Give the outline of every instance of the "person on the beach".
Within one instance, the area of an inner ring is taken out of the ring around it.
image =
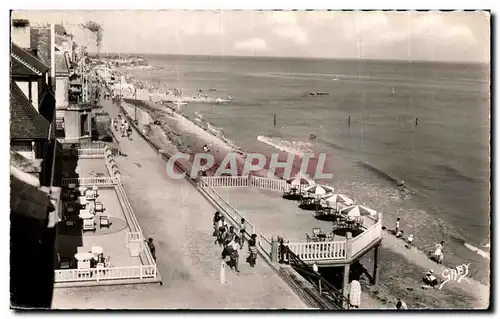
[[[433,288],[436,288],[438,284],[439,283],[437,278],[434,276],[434,272],[435,271],[431,270],[427,272],[425,277],[423,278],[423,282]]]
[[[412,234],[410,234],[407,239],[407,248],[410,249],[411,249],[413,240],[414,240],[414,238]]]
[[[408,309],[406,303],[399,298],[398,299],[396,305],[396,309],[401,310]]]
[[[351,307],[356,309],[359,308],[361,300],[361,286],[358,280],[352,280],[350,284],[349,302]]]
[[[399,232],[400,224],[400,218],[397,218],[395,226],[395,232],[393,233],[397,234]]]
[[[153,242],[153,240],[150,236],[146,242],[150,250],[152,256],[154,260],[155,261],[156,261],[155,246]]]
[[[241,218],[240,225],[240,249],[243,249],[244,242],[245,240],[246,226],[246,222],[244,218]]]
[[[440,243],[435,246],[435,250],[433,255],[434,259],[438,264],[442,264],[444,257],[443,250],[445,242],[443,241],[440,242]]]
[[[204,151],[202,152],[208,153],[209,150],[207,144],[203,145],[202,150]]]
[[[402,237],[404,233],[403,230],[399,230],[396,234],[395,237],[397,238],[401,238]]]
[[[121,137],[124,137],[125,135],[125,127],[124,123],[121,123],[120,127],[120,131]]]

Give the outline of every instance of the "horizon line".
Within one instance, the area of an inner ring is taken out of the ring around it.
[[[321,57],[292,56],[287,56],[245,55],[233,55],[211,54],[192,54],[170,53],[135,53],[113,52],[89,52],[89,55],[101,55],[105,54],[122,55],[132,56],[151,55],[176,56],[201,57],[211,57],[246,58],[281,59],[291,59],[314,60],[333,60],[356,61],[360,60],[371,61],[398,62],[406,62],[427,63],[470,64],[491,65],[491,61],[482,61],[460,60],[424,60],[416,59],[412,60],[393,58],[361,58]]]

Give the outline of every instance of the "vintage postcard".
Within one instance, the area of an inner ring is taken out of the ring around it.
[[[334,311],[365,309],[486,309],[490,308],[490,77],[490,12],[480,11],[200,10],[32,11],[12,10],[10,22],[10,54],[11,308],[91,309],[319,309]]]

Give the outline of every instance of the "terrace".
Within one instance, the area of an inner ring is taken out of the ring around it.
[[[120,181],[120,173],[108,146],[102,143],[91,143],[87,144],[72,144],[71,148],[65,148],[64,154],[63,203],[63,210],[60,217],[61,221],[57,224],[56,249],[59,263],[55,273],[55,287],[99,285],[156,282],[161,280],[156,268],[156,264],[147,245],[144,241],[143,234]]]
[[[341,220],[334,222],[315,219],[311,211],[301,209],[296,201],[282,199],[281,194],[290,190],[290,185],[283,180],[276,180],[252,176],[250,177],[202,177],[199,182],[199,187],[230,216],[235,224],[239,224],[240,219],[244,218],[251,227],[252,231],[259,235],[261,248],[271,257],[272,253],[272,238],[278,236],[284,238],[289,249],[305,263],[332,266],[349,264],[358,259],[375,246],[380,243],[382,236],[382,217],[380,213],[375,216],[360,216],[357,227],[353,227],[347,220]],[[332,230],[329,236],[322,240],[317,240],[317,234],[310,232],[314,229],[328,229]]]

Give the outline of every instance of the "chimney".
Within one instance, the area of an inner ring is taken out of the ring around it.
[[[29,20],[25,19],[12,19],[11,37],[11,41],[22,48],[27,49],[31,48],[30,25]]]

